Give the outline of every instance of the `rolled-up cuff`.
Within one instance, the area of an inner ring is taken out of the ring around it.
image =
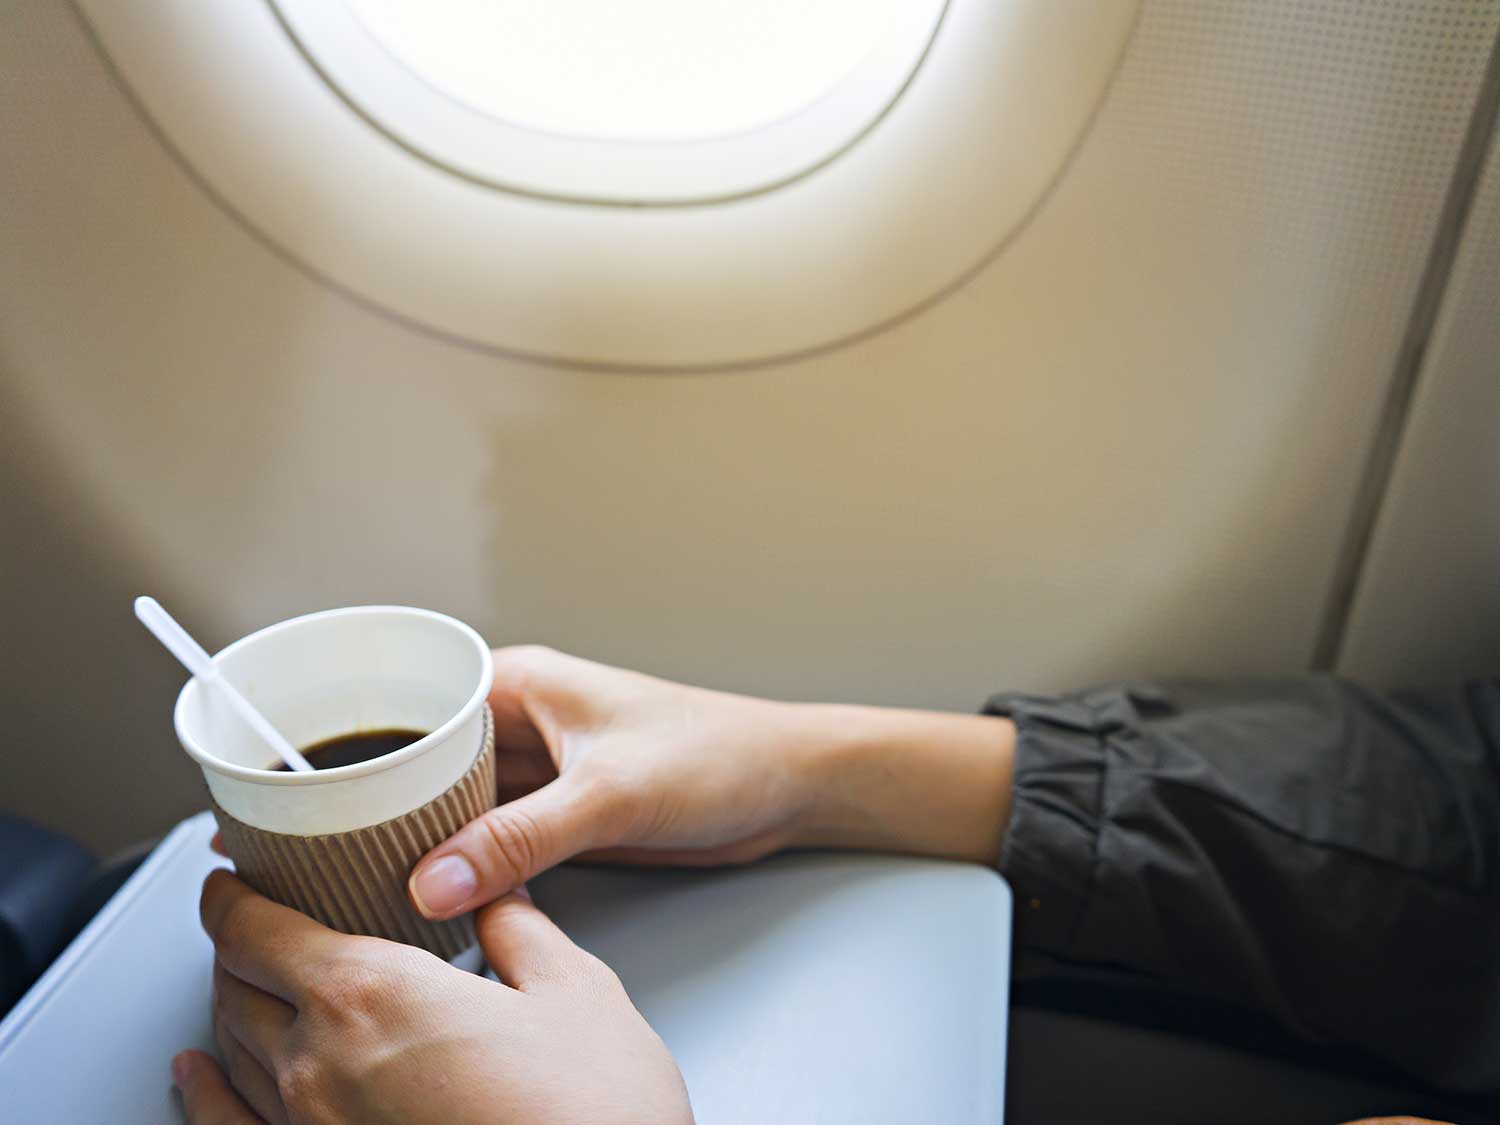
[[[1106,764],[1104,732],[1114,720],[1081,696],[1062,700],[1016,694],[999,694],[986,701],[984,713],[1011,718],[1016,727],[1014,786],[1010,820],[999,864],[1016,897],[1016,944],[1063,958],[1070,956],[1090,901],[1096,870]]]

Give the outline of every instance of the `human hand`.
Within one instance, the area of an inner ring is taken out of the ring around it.
[[[788,846],[833,846],[881,849],[994,862],[1007,816],[1014,731],[1008,719],[848,706],[780,703],[680,685],[536,647],[497,650],[490,703],[494,716],[502,803],[435,848],[415,867],[409,888],[414,905],[430,918],[448,919],[504,894],[536,874],[572,856],[616,862],[702,866],[746,862]]]
[[[509,895],[478,913],[476,924],[482,950],[503,984],[456,969],[426,951],[380,939],[340,934],[258,895],[226,871],[216,871],[205,882],[200,908],[203,925],[215,944],[215,1031],[225,1068],[203,1052],[183,1051],[172,1063],[191,1125],[324,1122],[525,1122],[540,1125],[622,1125],[644,1121],[691,1125],[692,1115],[680,1075],[665,1046],[640,1016],[611,970],[576,946],[522,895]]]

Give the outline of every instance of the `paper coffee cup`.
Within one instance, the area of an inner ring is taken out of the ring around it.
[[[267,627],[230,645],[213,658],[227,679],[298,748],[362,731],[402,728],[432,732],[398,751],[366,762],[307,773],[277,769],[275,755],[212,689],[193,678],[180,693],[173,717],[182,746],[202,767],[226,849],[242,878],[259,892],[341,931],[403,941],[451,959],[475,941],[469,918],[437,924],[422,918],[409,903],[405,883],[418,858],[496,803],[493,721],[486,701],[493,675],[490,648],[474,629],[448,616],[410,607],[366,606],[310,614]]]

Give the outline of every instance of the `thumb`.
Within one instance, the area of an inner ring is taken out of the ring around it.
[[[429,919],[445,920],[502,896],[535,875],[599,843],[600,803],[585,787],[563,776],[525,796],[497,807],[476,818],[420,860],[409,879],[408,892],[414,906]]]
[[[527,991],[543,983],[563,981],[584,973],[593,960],[577,946],[533,903],[523,888],[481,909],[476,918],[476,932],[485,960],[502,982],[521,991]]]

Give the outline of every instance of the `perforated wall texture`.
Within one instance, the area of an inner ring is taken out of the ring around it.
[[[202,806],[200,785],[169,733],[178,674],[129,616],[129,595],[152,591],[216,647],[257,626],[309,609],[367,601],[421,604],[466,618],[496,644],[535,640],[675,678],[770,695],[972,708],[995,687],[1058,689],[1124,676],[1273,674],[1310,668],[1357,495],[1500,22],[1500,0],[1148,1],[1092,124],[1054,187],[981,269],[923,313],[846,348],[727,374],[589,372],[525,362],[432,337],[324,285],[219,204],[141,113],[72,8],[44,0],[0,5],[0,464],[0,515],[6,528],[0,703],[20,753],[0,759],[0,801],[109,849]],[[1494,258],[1467,246],[1438,335],[1353,620],[1345,666],[1382,677],[1411,673],[1411,638],[1495,594],[1481,504],[1463,483],[1493,468],[1491,442],[1450,466],[1493,386],[1473,373],[1493,346]],[[1380,617],[1413,582],[1444,518],[1452,522],[1427,616]],[[292,182],[313,237],[337,200]],[[1474,214],[1493,251],[1494,202]],[[720,315],[731,322],[741,307],[726,288]]]
[[[1436,682],[1500,671],[1500,145],[1492,144],[1454,268],[1370,548],[1345,639],[1340,671],[1385,685]]]

